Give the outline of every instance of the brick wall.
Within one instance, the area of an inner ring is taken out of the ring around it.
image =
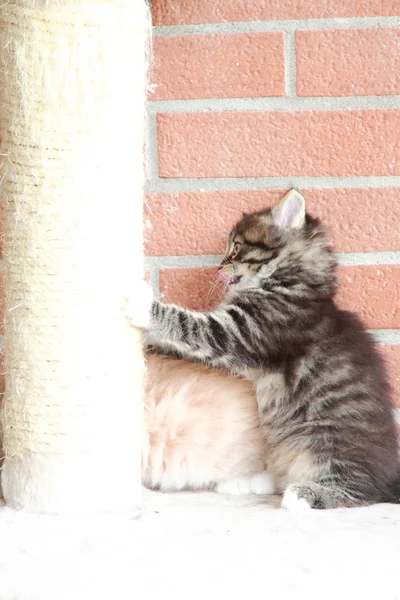
[[[319,216],[330,226],[340,262],[340,306],[359,312],[375,335],[389,364],[399,408],[400,404],[400,21],[400,0],[153,0],[154,44],[153,91],[148,105],[146,238],[147,260],[153,286],[165,299],[198,309],[209,307],[217,299],[208,293],[228,230],[243,211],[259,210],[279,198],[289,188],[295,186],[303,191],[310,213]]]

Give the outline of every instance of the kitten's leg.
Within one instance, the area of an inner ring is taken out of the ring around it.
[[[269,495],[274,494],[275,490],[274,482],[271,476],[266,471],[254,475],[248,478],[239,478],[221,482],[216,485],[215,491],[220,494],[231,495],[243,495],[247,494],[264,495]]]
[[[274,315],[268,303],[268,295],[257,297],[259,311],[266,310],[265,319],[260,323],[251,307],[253,298],[251,289],[248,293],[244,290],[238,298],[232,298],[230,302],[220,306],[212,312],[199,312],[185,309],[176,305],[166,304],[154,299],[150,288],[144,281],[136,286],[136,295],[132,294],[125,307],[125,312],[132,325],[148,330],[155,336],[157,348],[162,352],[175,352],[183,359],[203,362],[215,367],[223,367],[239,373],[244,367],[258,366],[259,344],[260,336],[263,340],[264,353],[270,349],[276,351],[277,340],[272,335],[275,330],[271,326],[279,316]],[[249,335],[252,330],[258,331],[258,335]],[[286,323],[289,330],[292,324]],[[251,296],[246,299],[246,293]]]
[[[250,488],[250,480],[246,478],[239,478],[220,482],[216,485],[215,490],[218,494],[235,496],[236,495],[246,495],[251,493]]]
[[[292,511],[299,511],[311,509],[330,509],[342,507],[351,507],[368,503],[356,498],[344,489],[337,487],[325,486],[312,482],[307,483],[291,484],[286,489],[284,493],[281,506],[286,509]]]

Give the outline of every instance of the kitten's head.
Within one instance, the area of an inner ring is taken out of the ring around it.
[[[286,287],[294,285],[306,286],[319,295],[332,295],[335,290],[335,279],[334,275],[335,261],[331,252],[326,245],[326,235],[318,220],[310,217],[305,210],[305,202],[303,196],[295,190],[290,190],[278,204],[272,208],[252,214],[244,215],[232,230],[229,236],[225,256],[219,267],[219,274],[222,281],[229,285],[231,292],[247,288],[262,288],[270,278]]]

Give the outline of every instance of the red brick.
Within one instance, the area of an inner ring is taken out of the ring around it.
[[[159,170],[161,177],[237,177],[292,176],[400,175],[400,146],[399,142],[400,110],[384,110],[265,112],[227,112],[162,114],[158,115]]]
[[[400,94],[400,28],[383,29],[375,29],[312,31],[300,31],[296,33],[297,83],[297,93],[301,96],[326,96],[371,95]]]
[[[393,392],[393,397],[395,402],[398,407],[400,407],[400,345],[381,345],[380,350],[385,358],[390,376]]]
[[[338,302],[341,307],[358,313],[370,329],[388,329],[400,327],[400,265],[376,265],[370,266],[340,267],[339,273],[341,284],[338,296]]]
[[[341,285],[338,297],[338,304],[343,308],[357,312],[370,329],[400,328],[400,265],[380,265],[372,266],[340,267],[339,274]],[[208,293],[212,279],[216,276],[216,268],[183,268],[179,269],[165,269],[160,272],[160,289],[166,302],[174,302],[193,309],[200,310],[209,309],[217,304],[221,294],[221,286],[213,297],[209,297]]]
[[[216,268],[172,268],[160,270],[160,290],[162,300],[168,303],[174,303],[195,310],[206,310],[218,304],[222,297],[222,286],[218,284],[214,293],[210,292],[212,284],[217,278],[217,272]]]
[[[263,209],[277,201],[284,194],[284,190],[253,190],[249,191],[196,192],[176,194],[163,193],[150,195],[147,199],[146,208],[146,253],[153,256],[166,255],[184,255],[219,254],[223,253],[228,232],[235,222],[241,218],[243,212],[251,212]],[[371,188],[367,189],[347,189],[303,190],[308,210],[313,216],[317,216],[330,228],[335,249],[340,252],[400,251],[400,229],[393,225],[400,222],[400,188]]]
[[[147,199],[145,207],[145,216],[147,225],[146,234],[147,242],[145,246],[146,252],[150,256],[165,255],[181,255],[221,254],[224,250],[227,235],[230,229],[246,210],[253,211],[277,201],[284,193],[278,190],[273,191],[227,192],[195,192],[176,194],[163,193],[150,195]]]
[[[153,44],[155,61],[151,76],[153,84],[157,85],[150,100],[238,97],[252,97],[281,96],[285,94],[284,34],[280,32],[265,33],[230,34],[154,37]]]
[[[287,19],[309,19],[339,17],[396,16],[400,14],[400,0],[259,0],[152,0],[153,20],[155,25],[168,25],[202,23],[212,23],[228,21],[241,21]]]

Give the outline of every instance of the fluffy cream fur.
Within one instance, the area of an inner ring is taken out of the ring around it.
[[[148,370],[145,403],[145,429],[143,453],[143,483],[148,487],[169,491],[187,489],[215,488],[222,493],[236,494],[243,493],[271,493],[271,488],[266,475],[259,475],[264,469],[265,454],[254,392],[250,383],[236,378],[223,371],[167,357],[149,355],[147,362]]]

